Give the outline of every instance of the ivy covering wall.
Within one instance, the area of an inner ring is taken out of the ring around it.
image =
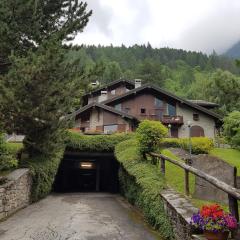
[[[164,205],[160,195],[161,190],[163,190],[165,185],[165,181],[162,175],[158,169],[148,161],[143,160],[139,152],[137,141],[133,138],[120,143],[116,146],[115,151],[115,155],[120,164],[119,178],[120,184],[121,192],[128,200],[132,204],[138,207],[143,213],[148,222],[158,231],[164,239],[174,239],[173,234],[172,228],[168,217],[165,213],[164,209]]]
[[[134,134],[133,133],[129,133],[127,134],[123,133],[108,135],[84,135],[77,133],[73,132],[69,132],[68,135],[66,142],[66,147],[69,149],[86,152],[114,152],[114,148],[118,143],[131,138]]]

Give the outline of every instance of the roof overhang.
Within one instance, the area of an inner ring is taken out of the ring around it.
[[[97,108],[102,109],[104,110],[120,116],[123,118],[130,119],[128,120],[138,121],[138,119],[131,115],[115,109],[112,107],[99,103],[94,102],[94,103],[89,104],[79,109],[71,114],[71,117],[74,118],[75,118],[80,115],[91,109]]]
[[[216,113],[209,110],[203,107],[191,102],[177,96],[160,88],[155,86],[151,84],[145,84],[145,85],[127,92],[121,95],[102,102],[102,104],[107,105],[120,102],[125,99],[137,94],[148,91],[155,92],[156,94],[160,94],[172,99],[178,102],[183,105],[185,105],[189,107],[199,111],[212,117],[216,120],[217,120],[221,121],[222,117]]]

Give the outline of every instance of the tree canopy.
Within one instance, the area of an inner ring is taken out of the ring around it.
[[[36,48],[44,41],[50,38],[54,35],[57,40],[62,41],[66,41],[73,40],[76,34],[82,31],[87,24],[92,12],[87,10],[87,4],[81,1],[71,0],[17,0],[19,1],[11,0],[2,0],[0,3],[0,71],[6,71],[6,66],[10,63],[8,58],[12,51],[15,55],[19,55],[21,56],[27,53],[30,48]]]
[[[22,0],[18,1],[10,0],[3,0],[0,4],[0,74],[0,106],[2,129],[19,133],[26,135],[24,142],[25,148],[30,155],[52,154],[58,149],[61,144],[67,124],[65,116],[71,111],[83,92],[87,74],[85,70],[80,67],[79,58],[69,61],[66,47],[62,44],[74,39],[75,35],[85,27],[92,12],[87,10],[87,4],[77,0]]]

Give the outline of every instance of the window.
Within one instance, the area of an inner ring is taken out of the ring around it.
[[[121,111],[121,107],[122,109],[121,104],[118,104],[114,106],[115,109],[119,111]]]
[[[111,95],[115,95],[116,94],[116,90],[114,89],[112,90],[111,91]]]
[[[141,114],[146,114],[146,109],[145,108],[141,108],[141,112],[140,110]]]
[[[193,120],[195,121],[199,121],[199,114],[194,113],[193,116]]]
[[[129,113],[130,112],[130,108],[128,107],[126,107],[125,110],[126,113]]]
[[[163,106],[163,101],[161,99],[155,98],[155,107],[158,108],[162,108]]]
[[[118,125],[105,125],[104,128],[104,133],[112,133],[117,131],[118,129]]]
[[[176,107],[174,105],[168,104],[168,115],[171,116],[176,116]]]

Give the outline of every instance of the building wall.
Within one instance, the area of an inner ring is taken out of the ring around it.
[[[90,115],[90,129],[91,131],[95,131],[97,128],[97,126],[102,126],[103,124],[103,113],[102,109],[98,109],[96,108],[94,109],[93,109]]]
[[[131,127],[129,122],[124,119],[121,116],[105,111],[103,113],[103,125],[119,125],[119,131],[122,132],[127,131],[131,131]]]
[[[126,112],[126,109],[129,108],[129,114],[130,114],[140,119],[149,118],[149,116],[150,116],[155,113],[155,108],[156,110],[155,103],[155,96],[154,96],[151,94],[141,94],[135,96],[130,99],[126,100],[121,103],[121,111]],[[165,100],[163,98],[164,103],[163,108],[160,110],[164,113],[162,114],[167,114],[167,105]],[[146,114],[141,114],[141,108],[145,108],[146,110]]]
[[[184,123],[179,129],[179,133],[178,133],[180,138],[189,137],[189,129],[186,122],[191,121],[192,125],[196,125],[202,127],[204,130],[205,136],[210,138],[214,138],[215,136],[215,123],[214,119],[207,115],[191,108],[186,106],[187,105],[181,106],[178,103],[177,106],[177,115],[183,116],[183,119]],[[194,121],[193,118],[193,113],[195,113],[199,114],[199,121]]]
[[[76,120],[75,125],[76,128],[86,127],[89,127],[90,128],[86,130],[93,131],[103,131],[104,127],[104,125],[117,125],[120,127],[118,128],[120,132],[131,131],[131,124],[120,116],[113,113],[96,108],[91,111],[88,126],[86,124],[86,122],[81,122],[80,118]]]

